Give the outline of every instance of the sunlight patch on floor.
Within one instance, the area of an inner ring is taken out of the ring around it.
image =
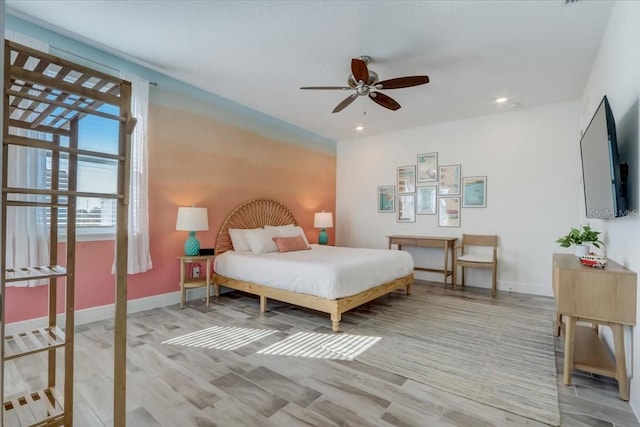
[[[301,332],[293,335],[258,352],[260,354],[314,358],[318,358],[340,360],[352,360],[365,351],[381,339],[381,337],[364,336],[344,334],[337,335],[333,334],[324,334],[308,332]]]
[[[234,350],[270,335],[276,332],[275,330],[266,330],[235,327],[227,327],[215,326],[164,341],[162,344],[168,344],[204,348],[224,350]]]

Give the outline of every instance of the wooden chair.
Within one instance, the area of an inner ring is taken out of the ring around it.
[[[497,256],[497,243],[498,239],[497,235],[471,235],[463,234],[461,246],[454,248],[453,285],[455,291],[457,280],[456,278],[458,265],[462,268],[462,276],[461,283],[464,288],[465,285],[465,268],[480,268],[492,270],[492,296],[495,297],[497,286],[497,267],[498,263]],[[469,252],[469,247],[485,247],[492,248],[492,252],[479,253],[481,252]]]

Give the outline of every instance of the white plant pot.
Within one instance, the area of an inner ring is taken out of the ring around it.
[[[587,254],[589,251],[589,245],[574,245],[574,250],[575,256],[580,257]]]

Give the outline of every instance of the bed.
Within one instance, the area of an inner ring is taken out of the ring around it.
[[[300,269],[292,273],[293,279],[282,276],[287,267],[283,267],[287,253],[270,253],[253,256],[249,253],[234,251],[229,229],[254,229],[266,226],[297,226],[297,221],[289,209],[275,200],[260,198],[243,203],[231,212],[222,224],[216,240],[213,282],[216,296],[219,296],[221,286],[241,291],[259,296],[261,313],[266,311],[268,298],[331,314],[332,331],[338,332],[342,314],[347,311],[398,289],[405,289],[408,296],[413,282],[413,260],[407,252],[382,249],[365,249],[361,251],[351,248],[325,247],[311,244],[312,250],[289,254],[294,263],[312,262],[315,255],[319,260],[319,264],[327,265],[332,257],[331,252],[338,252],[338,257],[350,261],[336,267],[340,271],[349,273],[337,281],[348,282],[350,288],[346,290],[325,277],[326,272],[309,265],[303,268],[308,274],[306,279],[300,277]],[[354,266],[360,258],[374,258],[374,266],[365,263],[365,270],[359,277]],[[391,257],[388,270],[381,262],[384,257]],[[313,282],[310,290],[301,286],[304,281]],[[390,274],[381,284],[381,275]],[[378,265],[378,270],[372,274],[370,270]],[[329,289],[328,293],[317,292],[322,289]],[[275,277],[268,274],[270,270],[276,273]],[[372,280],[365,277],[377,274]],[[323,280],[327,281],[324,287]]]

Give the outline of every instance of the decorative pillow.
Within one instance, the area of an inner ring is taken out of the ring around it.
[[[304,233],[303,229],[299,226],[284,226],[282,227],[277,228],[278,235],[282,237],[284,237],[302,236],[302,237],[307,245],[309,245],[309,243]]]
[[[242,229],[232,229],[228,229],[228,230],[232,243],[234,251],[249,251],[250,249],[246,240],[243,233],[248,230]]]
[[[250,229],[244,231],[244,236],[249,247],[252,252],[257,254],[273,252],[276,252],[278,249],[275,243],[272,239],[279,236],[275,230],[265,229]]]
[[[289,252],[294,251],[307,250],[311,249],[305,241],[303,236],[297,235],[298,236],[286,237],[273,237],[272,239],[275,243],[277,247],[278,252]]]

